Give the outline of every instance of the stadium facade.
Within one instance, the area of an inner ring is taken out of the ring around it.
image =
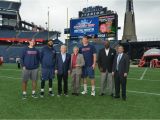
[[[0,0],[0,56],[3,56],[4,60],[4,62],[15,62],[16,60],[16,58],[20,57],[23,46],[24,46],[29,42],[27,41],[34,38],[38,46],[37,47],[40,51],[42,47],[46,40],[51,39],[53,39],[56,46],[55,48],[58,50],[59,50],[59,46],[63,43],[58,39],[60,37],[61,33],[58,31],[49,31],[47,27],[46,29],[33,23],[34,22],[30,23],[24,20],[23,21],[19,12],[22,3],[20,2],[22,1],[14,0]],[[32,15],[34,14],[29,14]]]

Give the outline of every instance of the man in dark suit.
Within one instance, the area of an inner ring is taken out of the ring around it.
[[[62,45],[60,49],[61,52],[58,54],[57,53],[56,62],[56,68],[55,73],[57,74],[58,82],[58,96],[61,96],[62,94],[62,78],[64,83],[64,84],[63,88],[65,97],[66,96],[68,96],[68,73],[70,73],[70,64],[71,58],[70,54],[66,53],[67,47],[64,45]]]
[[[114,81],[112,78],[113,78],[112,75],[112,71],[113,61],[116,54],[116,51],[110,47],[110,43],[109,41],[105,41],[105,48],[104,48],[99,51],[98,58],[98,66],[101,73],[101,76],[100,89],[101,87],[100,92],[100,96],[101,96],[105,95],[106,89],[106,87],[108,91],[106,92],[110,95],[113,96],[115,92]]]
[[[118,54],[116,56],[114,60],[113,66],[113,70],[112,75],[114,76],[115,80],[115,98],[120,98],[120,86],[121,84],[122,92],[122,99],[125,100],[126,100],[126,88],[127,78],[129,70],[129,59],[128,55],[124,53],[124,49],[123,46],[118,46],[117,50]]]

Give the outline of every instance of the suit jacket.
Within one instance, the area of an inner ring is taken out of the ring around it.
[[[107,71],[111,73],[112,71],[113,62],[116,55],[116,51],[114,49],[110,48],[109,51],[108,56],[106,55],[105,48],[104,48],[100,50],[98,56],[98,64],[99,70],[101,67],[102,71],[100,72],[106,72],[106,70],[109,70]]]
[[[130,66],[129,58],[127,54],[123,53],[123,54],[120,61],[119,60],[118,71],[119,75],[122,75],[123,77],[124,73],[127,73],[128,75],[129,69],[129,64]],[[114,60],[113,67],[113,72],[116,72],[117,62],[118,55],[117,54]]]
[[[78,54],[77,57],[76,64],[80,65],[80,67],[78,67],[74,68],[77,74],[82,74],[82,68],[85,64],[83,55],[82,54]],[[73,57],[73,53],[71,56],[71,72],[73,68],[72,67]]]
[[[66,58],[64,62],[63,62],[61,53],[58,53],[56,57],[56,70],[58,70],[58,74],[61,74],[59,75],[64,74],[68,74],[68,70],[70,70],[70,64],[71,58],[70,54],[66,53]]]

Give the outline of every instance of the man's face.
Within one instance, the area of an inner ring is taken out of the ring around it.
[[[88,44],[88,42],[89,42],[87,38],[84,37],[82,40],[83,45],[84,44]]]
[[[62,53],[66,53],[67,49],[66,46],[61,46],[61,51]]]
[[[74,48],[73,52],[75,53],[73,54],[77,54],[79,51],[79,49],[78,48]]]
[[[53,46],[53,42],[51,41],[49,41],[48,44],[48,46],[52,47]]]
[[[118,52],[119,53],[123,53],[124,52],[124,48],[120,46],[120,48],[119,46],[117,50]]]
[[[110,43],[107,41],[106,40],[105,47],[107,50],[110,46]]]
[[[33,47],[34,45],[35,47],[35,42],[36,41],[33,40],[29,41],[29,45]]]

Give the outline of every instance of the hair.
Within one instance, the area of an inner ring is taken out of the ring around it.
[[[33,40],[34,41],[36,40],[33,38],[28,40],[31,41]]]
[[[49,39],[48,42],[50,41],[54,42],[53,41],[52,39]]]
[[[110,41],[108,40],[107,39],[104,43],[108,42],[110,45]]]
[[[64,44],[62,44],[60,48],[65,47],[67,50],[67,46]]]
[[[86,35],[84,35],[83,38],[88,38],[86,39],[90,38]]]
[[[79,51],[79,47],[78,46],[74,46],[73,49],[74,51],[74,49],[78,49]]]
[[[122,47],[124,50],[124,46],[120,45],[118,45],[117,48]]]

